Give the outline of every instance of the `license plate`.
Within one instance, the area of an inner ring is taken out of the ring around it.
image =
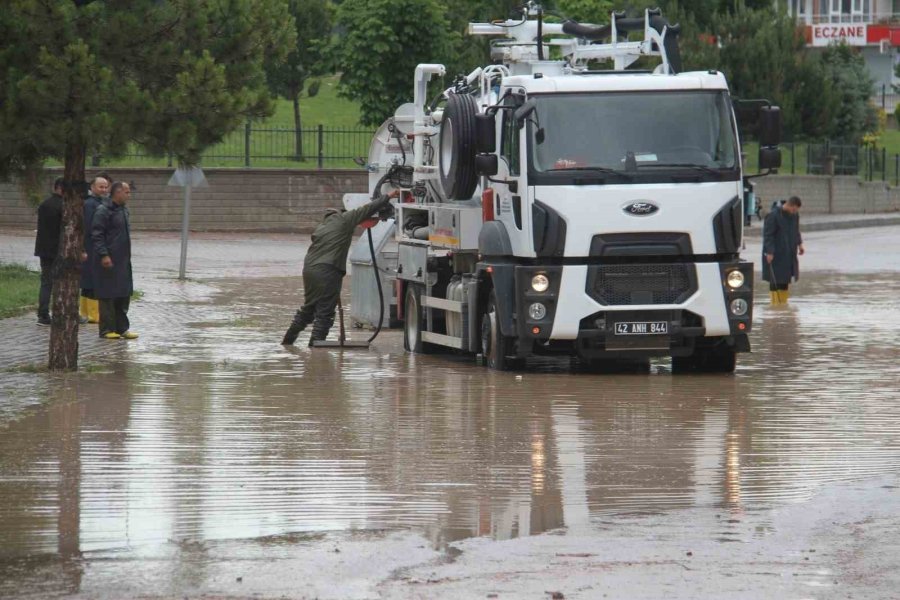
[[[664,321],[650,321],[648,322],[618,322],[614,323],[614,331],[615,335],[664,335],[668,334],[668,322]]]

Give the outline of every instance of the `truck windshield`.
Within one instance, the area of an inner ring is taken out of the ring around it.
[[[568,177],[583,177],[593,171],[596,176],[621,182],[671,180],[672,176],[688,173],[701,180],[737,179],[737,150],[730,102],[725,92],[692,91],[658,92],[642,92],[534,95],[536,108],[529,120],[529,164],[540,180],[542,174],[557,182]]]

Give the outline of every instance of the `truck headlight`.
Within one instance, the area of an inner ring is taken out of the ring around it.
[[[545,305],[541,303],[537,302],[529,305],[528,309],[529,317],[533,320],[540,320],[544,319],[547,313]]]
[[[737,289],[743,286],[745,282],[745,278],[742,272],[738,270],[733,270],[728,273],[726,278],[726,282],[729,287],[733,289]]]
[[[740,298],[738,298],[731,301],[730,305],[730,309],[733,315],[738,316],[743,316],[747,313],[749,306],[747,301]]]
[[[549,280],[546,275],[542,274],[538,274],[532,277],[531,283],[532,289],[537,292],[542,293],[546,291],[549,287]]]

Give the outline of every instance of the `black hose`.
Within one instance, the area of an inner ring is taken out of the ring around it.
[[[381,330],[383,324],[384,310],[384,296],[374,246],[373,238],[370,226],[367,230],[368,243],[372,260],[373,270],[375,276],[378,293],[380,310],[378,323],[374,332],[367,342],[370,343],[377,337]]]
[[[375,330],[367,342],[370,343],[377,337],[381,330],[383,325],[384,309],[384,294],[375,252],[373,238],[370,226],[367,230],[368,243],[378,292],[380,310],[378,323]],[[384,183],[392,177],[396,168],[395,164],[385,175],[380,178],[375,187],[373,198],[381,196],[381,189]]]

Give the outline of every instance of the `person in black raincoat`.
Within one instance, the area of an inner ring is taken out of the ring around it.
[[[60,239],[63,203],[63,178],[57,178],[54,183],[53,193],[38,206],[38,213],[37,230],[34,255],[39,257],[41,269],[39,299],[37,315],[39,325],[46,326],[51,325],[50,312],[50,303],[53,279],[52,274],[53,266],[57,258]]]
[[[122,182],[115,182],[111,188],[111,202],[98,206],[94,215],[91,234],[94,253],[92,265],[94,288],[94,292],[99,302],[100,321],[99,332],[101,337],[108,339],[135,339],[139,335],[129,330],[128,310],[133,289],[131,257],[130,222],[130,214],[127,205],[131,192],[129,184]]]
[[[389,207],[390,195],[382,195],[381,197],[353,210],[347,211],[328,209],[324,220],[314,231],[311,244],[304,261],[303,271],[304,293],[304,304],[296,313],[282,341],[284,345],[292,345],[298,336],[309,324],[313,324],[309,345],[326,338],[334,322],[334,313],[340,294],[349,250],[356,227],[380,211]]]
[[[84,200],[83,216],[85,264],[86,268],[82,269],[80,284],[81,289],[80,310],[82,317],[93,323],[97,323],[99,319],[99,311],[98,302],[94,293],[93,273],[90,266],[93,262],[92,223],[97,209],[100,205],[110,203],[107,195],[109,191],[109,180],[103,175],[99,175],[92,180],[89,193]]]
[[[799,211],[802,204],[800,198],[793,196],[784,203],[771,211],[765,218],[763,232],[762,267],[763,279],[769,283],[772,304],[786,304],[789,296],[789,284],[799,278],[799,255],[803,255],[805,251],[800,230]]]

